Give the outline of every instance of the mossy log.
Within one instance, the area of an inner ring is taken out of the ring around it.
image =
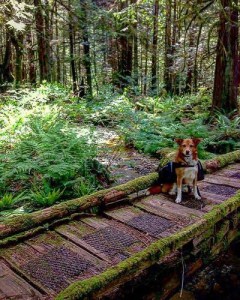
[[[74,213],[83,212],[90,208],[100,206],[104,204],[118,200],[138,191],[143,190],[149,187],[157,178],[157,173],[152,173],[150,174],[133,180],[125,184],[112,188],[96,192],[90,195],[84,196],[80,198],[69,200],[45,209],[31,213],[12,217],[0,223],[0,239],[2,239],[17,233],[28,230],[43,224],[48,223],[56,219],[63,218],[70,215]]]
[[[145,189],[151,186],[158,178],[158,173],[152,173],[133,180],[121,185],[108,189],[99,191],[92,194],[75,199],[66,201],[40,211],[13,217],[5,220],[0,223],[0,239],[2,239],[33,228],[46,224],[55,220],[69,216],[75,213],[83,212],[93,207],[98,207],[107,203],[113,202],[128,196],[129,195]],[[229,163],[231,163],[240,159],[240,150],[218,156],[213,160],[205,161],[203,164],[206,170],[210,172],[217,169],[225,166]]]

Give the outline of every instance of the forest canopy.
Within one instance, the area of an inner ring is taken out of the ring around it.
[[[239,82],[238,67],[238,0],[190,0],[186,1],[174,0],[118,0],[114,1],[94,0],[8,0],[1,4],[0,20],[1,28],[0,53],[0,84],[2,89],[12,83],[16,86],[27,84],[35,85],[44,81],[61,83],[67,86],[71,85],[74,92],[81,97],[86,96],[92,97],[99,92],[100,87],[107,84],[118,90],[128,89],[135,95],[145,95],[180,94],[196,92],[203,87],[213,91],[213,108],[222,108],[229,112],[237,108],[237,87]]]

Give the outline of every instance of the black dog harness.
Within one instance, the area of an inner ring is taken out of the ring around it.
[[[159,184],[168,183],[172,183],[176,182],[177,178],[176,172],[176,168],[184,168],[195,167],[192,165],[185,165],[180,163],[170,162],[168,164],[161,168],[158,168],[158,178],[157,183]],[[197,180],[200,181],[204,179],[204,171],[201,162],[198,160],[197,164],[198,170]]]

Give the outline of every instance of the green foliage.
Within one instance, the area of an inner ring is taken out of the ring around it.
[[[79,104],[74,98],[72,103],[68,107],[64,106],[64,110],[71,120],[79,122],[93,123],[95,125],[107,126],[112,127],[117,125],[125,119],[128,115],[134,108],[134,106],[128,98],[123,95],[116,94],[108,89],[104,90],[106,94],[100,93],[95,97],[93,101],[82,100]]]
[[[236,115],[236,112],[229,115],[224,112],[217,111],[214,117],[211,118],[210,123],[212,127],[212,132],[215,133],[209,136],[205,141],[206,149],[212,152],[218,153],[223,154],[221,153],[226,153],[234,150],[239,149],[240,145],[239,141],[240,135],[240,117]]]
[[[108,179],[108,173],[105,169],[95,158],[97,155],[97,147],[92,140],[92,131],[88,129],[71,126],[65,119],[64,108],[57,104],[60,100],[63,103],[68,92],[58,85],[48,85],[44,84],[38,89],[32,91],[26,90],[22,90],[18,93],[12,92],[9,97],[7,105],[3,105],[0,115],[0,193],[2,194],[6,192],[16,194],[24,190],[29,192],[31,196],[26,199],[31,202],[32,207],[48,206],[62,199],[66,199],[83,195],[96,190]]]
[[[0,211],[5,210],[11,209],[12,208],[23,199],[23,197],[24,193],[20,193],[19,195],[14,195],[11,193],[6,193],[1,197],[0,198]]]
[[[83,136],[78,136],[64,121],[58,120],[48,114],[44,117],[35,116],[25,124],[24,133],[18,139],[11,149],[6,149],[6,152],[0,154],[0,172],[1,176],[0,183],[0,187],[8,186],[13,188],[17,182],[21,184],[21,188],[31,188],[33,181],[37,182],[41,186],[42,181],[47,181],[52,187],[62,190],[65,188],[65,183],[68,183],[65,193],[68,196],[73,195],[69,182],[79,177],[87,177],[91,176],[91,169],[89,166],[89,160],[94,159],[97,150],[95,145],[89,143],[89,137]],[[94,188],[98,188],[95,184]]]
[[[121,95],[114,91],[110,85],[104,87],[92,101],[83,100],[79,101],[69,95],[69,90],[60,85],[43,83],[39,88],[33,90],[27,89],[9,92],[9,98],[5,97],[6,103],[1,102],[0,123],[0,194],[6,195],[2,204],[3,209],[16,206],[15,196],[23,191],[29,191],[29,197],[23,201],[31,201],[31,207],[47,207],[60,200],[86,195],[109,183],[109,172],[96,160],[97,152],[97,141],[101,142],[101,136],[95,134],[92,130],[93,125],[102,125],[114,128],[123,139],[126,145],[132,145],[140,151],[154,155],[162,148],[177,146],[173,139],[179,137],[200,137],[204,139],[199,146],[199,158],[211,158],[214,153],[223,153],[240,148],[239,138],[240,118],[231,116],[218,112],[213,120],[209,115],[210,98],[206,90],[201,90],[197,95],[150,97],[144,97],[134,96],[128,91]],[[82,123],[82,127],[70,126],[67,119]]]
[[[63,193],[64,192],[59,189],[52,189],[50,185],[46,182],[44,182],[41,188],[34,186],[33,190],[31,190],[30,195],[30,199],[33,206],[38,207],[48,207],[54,204],[59,200]]]

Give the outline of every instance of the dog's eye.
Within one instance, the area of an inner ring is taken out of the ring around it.
[[[186,146],[184,143],[183,145],[184,149]]]
[[[190,145],[191,149],[193,146],[194,145]]]

